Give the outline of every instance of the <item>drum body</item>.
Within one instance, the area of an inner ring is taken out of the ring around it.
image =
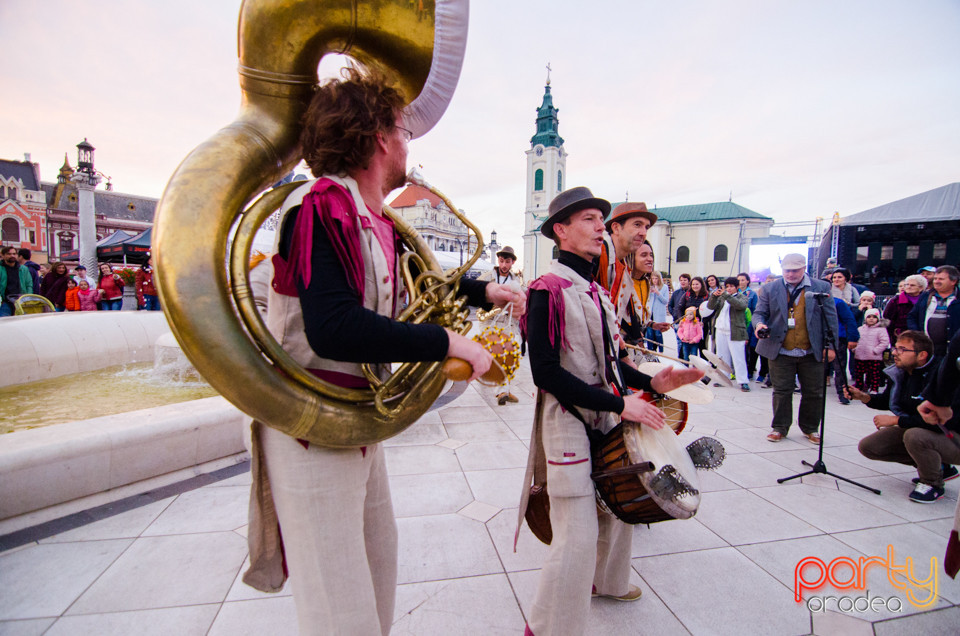
[[[622,422],[603,437],[600,443],[592,444],[593,477],[599,499],[607,509],[621,520],[629,524],[652,523],[673,519],[687,519],[695,515],[700,501],[699,482],[693,462],[671,428],[667,427],[657,430],[631,422]]]

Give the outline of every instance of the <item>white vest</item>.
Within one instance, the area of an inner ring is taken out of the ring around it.
[[[551,265],[550,273],[572,282],[572,285],[562,290],[564,305],[564,329],[567,347],[560,350],[560,363],[563,368],[587,384],[601,386],[607,391],[612,390],[605,376],[605,355],[603,341],[603,325],[600,312],[589,290],[591,284],[570,268],[555,261]],[[552,394],[543,393],[542,437],[547,463],[547,478],[550,494],[554,496],[592,496],[595,487],[590,477],[591,467],[589,442],[583,424],[573,415],[564,409]],[[600,412],[577,408],[581,415],[591,426],[605,433],[618,423],[619,415],[609,412]],[[619,341],[619,331],[613,323],[614,309],[607,296],[597,284],[597,290],[607,324],[607,328],[615,347]]]
[[[364,307],[384,316],[394,318],[394,299],[399,297],[401,280],[398,267],[394,268],[393,277],[394,285],[389,285],[391,268],[373,229],[374,221],[361,196],[356,181],[348,177],[328,176],[324,177],[346,188],[352,196],[358,215],[361,252],[364,264]],[[342,362],[318,357],[307,341],[299,297],[279,294],[270,286],[266,326],[282,347],[298,364],[308,369],[335,371],[359,377],[363,377],[360,363]],[[315,183],[314,179],[295,189],[283,203],[278,227],[282,229],[284,220],[291,209],[300,205]],[[382,380],[389,372],[389,365],[380,365],[376,372]],[[278,252],[280,231],[273,251]]]

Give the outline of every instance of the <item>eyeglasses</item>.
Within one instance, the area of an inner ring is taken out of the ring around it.
[[[912,352],[916,352],[916,350],[914,349],[910,349],[903,347],[899,346],[895,346],[894,345],[893,350],[898,353]]]
[[[400,126],[396,126],[397,129],[401,131],[404,141],[408,142],[412,140],[413,136],[412,131]]]

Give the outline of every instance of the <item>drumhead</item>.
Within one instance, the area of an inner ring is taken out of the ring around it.
[[[663,511],[678,519],[688,519],[696,513],[700,502],[699,481],[695,467],[690,457],[670,427],[664,427],[658,430],[630,422],[624,422],[623,431],[624,444],[633,463],[648,461],[654,463],[654,470],[638,474],[640,479],[649,494]]]

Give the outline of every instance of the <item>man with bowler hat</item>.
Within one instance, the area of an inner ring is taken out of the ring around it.
[[[806,259],[802,254],[792,253],[784,256],[781,263],[783,277],[767,283],[761,288],[757,308],[753,315],[753,325],[758,338],[757,353],[768,358],[769,376],[773,389],[773,410],[772,431],[766,438],[772,442],[778,442],[786,436],[792,423],[792,400],[794,389],[794,378],[800,378],[801,396],[797,424],[810,442],[817,444],[821,440],[818,431],[824,393],[824,354],[833,362],[837,345],[838,323],[836,308],[831,295],[831,285],[827,282],[810,278],[806,272]],[[828,341],[822,327],[821,310],[827,321],[834,340]]]
[[[520,523],[524,519],[533,484],[547,484],[552,542],[541,572],[537,593],[528,613],[526,633],[539,636],[584,634],[592,595],[625,601],[639,600],[642,590],[630,584],[632,527],[596,507],[588,429],[605,434],[623,418],[658,430],[666,424],[663,412],[634,393],[628,394],[625,387],[664,392],[702,378],[700,370],[667,368],[652,378],[620,362],[619,337],[613,306],[593,277],[594,260],[601,254],[604,243],[604,214],[610,211],[610,203],[594,196],[588,188],[576,187],[560,193],[549,205],[549,216],[539,231],[556,242],[560,252],[547,273],[529,284],[528,315],[521,322],[521,329],[528,341],[531,370],[538,392],[527,470],[520,505]]]

